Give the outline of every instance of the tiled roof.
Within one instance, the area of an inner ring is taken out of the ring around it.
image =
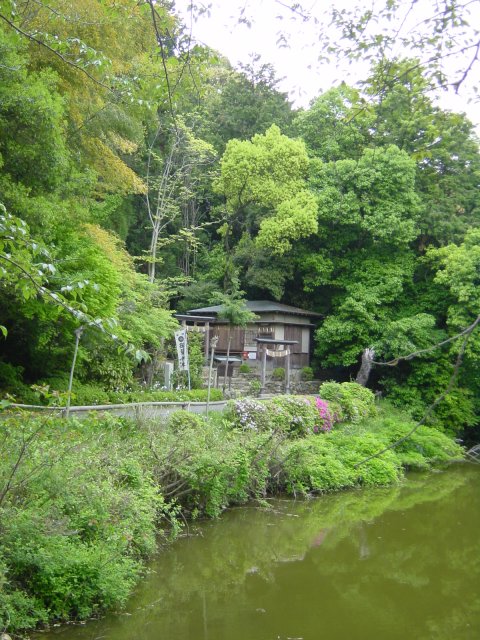
[[[265,313],[279,313],[312,317],[321,317],[321,314],[315,313],[307,310],[276,302],[261,300],[263,301],[246,301],[246,308],[251,311],[258,314]],[[187,312],[189,314],[218,314],[222,309],[223,305],[214,305],[214,306],[192,309]]]

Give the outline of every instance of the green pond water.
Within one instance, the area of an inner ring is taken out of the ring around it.
[[[400,487],[351,491],[305,501],[273,500],[269,510],[253,506],[231,510],[220,519],[191,526],[191,537],[182,538],[161,552],[124,611],[81,626],[69,625],[36,636],[45,640],[313,640],[357,640],[434,639],[457,640],[480,639],[480,466],[460,464],[438,472],[410,474]]]

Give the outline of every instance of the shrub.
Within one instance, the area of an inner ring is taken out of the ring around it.
[[[92,384],[87,384],[74,380],[72,387],[72,393],[71,404],[81,406],[109,404],[109,394],[100,385]],[[49,393],[45,395],[42,399],[43,404],[53,403],[61,406],[66,404],[67,398],[67,393],[69,380],[67,376],[54,376],[40,381],[39,385],[48,387]],[[50,397],[57,392],[58,398]]]
[[[295,495],[299,493],[304,495],[312,492],[322,492],[349,487],[355,485],[353,473],[337,458],[337,452],[330,442],[323,438],[310,437],[297,441],[287,448],[283,471],[283,478],[287,491]]]
[[[366,433],[357,436],[347,435],[339,431],[334,431],[327,437],[335,448],[337,459],[350,469],[354,477],[355,484],[367,486],[381,486],[395,483],[402,477],[401,462],[394,450],[388,451],[364,463],[365,459],[379,452],[384,448],[382,439],[372,433]],[[358,463],[362,464],[355,468]]]
[[[314,376],[314,372],[312,367],[306,366],[300,370],[300,374],[301,380],[305,381],[309,381],[313,380]]]
[[[194,389],[200,389],[202,386],[202,370],[204,363],[204,334],[196,331],[188,331],[188,348],[190,368],[191,387]]]
[[[245,503],[248,499],[265,497],[269,475],[269,461],[278,444],[274,437],[269,433],[260,433],[247,427],[243,430],[232,430],[230,425],[223,420],[205,421],[200,429],[194,424],[188,424],[182,421],[181,442],[169,423],[166,429],[161,430],[151,427],[150,438],[155,457],[155,475],[158,484],[165,497],[181,506],[182,510],[194,517],[202,515],[216,516],[229,505]]]
[[[172,374],[171,378],[171,382],[172,388],[179,391],[182,390],[188,390],[188,382],[189,384],[188,375],[188,371],[184,370],[175,369]]]
[[[378,441],[376,452],[400,440],[408,435],[406,439],[398,444],[391,451],[403,467],[410,468],[425,469],[434,464],[463,458],[463,449],[450,438],[433,427],[421,426],[411,433],[415,425],[408,413],[391,406],[389,402],[383,401],[380,406],[378,415],[363,422],[344,426],[341,431],[333,432],[332,437],[336,433],[341,442],[346,442],[340,438],[359,438],[358,442],[369,438],[372,433]]]
[[[109,393],[110,402],[120,404],[124,403],[141,402],[207,402],[208,389],[184,389],[177,391],[158,391],[144,390],[119,393]],[[223,399],[223,395],[220,389],[214,388],[210,390],[210,401],[219,401]]]
[[[2,421],[0,485],[5,491],[0,506],[2,533],[0,552],[0,568],[5,577],[0,596],[0,626],[11,630],[34,626],[40,622],[88,617],[104,609],[124,604],[143,566],[143,558],[155,551],[157,524],[166,507],[152,479],[147,443],[123,421],[108,419],[90,419],[80,422],[15,414]]]
[[[251,372],[252,370],[252,368],[246,363],[242,363],[241,365],[240,363],[239,369],[238,369],[240,373],[245,373],[247,374]]]
[[[337,383],[332,381],[323,383],[320,387],[319,394],[321,398],[330,402],[336,403],[340,410],[338,417],[338,421],[358,422],[367,417],[372,417],[376,415],[376,408],[374,402],[375,398],[372,391],[356,383],[351,382],[345,383]]]
[[[168,427],[175,433],[190,429],[195,430],[202,429],[205,425],[205,419],[201,416],[184,410],[180,410],[173,413],[168,419]]]
[[[335,419],[336,414],[332,410],[328,402],[319,397],[315,397],[315,405],[317,409],[319,416],[320,423],[318,428],[314,427],[314,432],[323,431],[330,431],[334,425]]]
[[[266,403],[250,398],[245,398],[237,400],[233,400],[228,403],[225,413],[226,420],[235,428],[254,431],[263,431],[271,429],[271,418]]]
[[[317,407],[310,399],[303,397],[285,395],[274,398],[267,403],[267,407],[270,413],[272,427],[277,430],[283,431],[291,437],[301,437],[312,433],[321,431],[324,424]]]
[[[19,366],[16,367],[9,363],[0,360],[0,388],[5,389],[9,389],[14,387],[22,383],[23,367]]]
[[[282,367],[278,367],[274,369],[273,368],[272,377],[275,380],[281,381],[285,379],[285,369]]]
[[[8,394],[14,397],[17,402],[27,404],[38,404],[39,398],[38,396],[28,385],[24,384],[22,379],[23,367],[19,366],[16,367],[0,360],[0,397]]]
[[[291,438],[302,437],[306,435],[328,431],[332,428],[334,418],[330,411],[327,403],[319,398],[309,398],[302,396],[282,395],[263,402],[247,398],[230,402],[225,415],[226,419],[236,428],[240,428],[244,430],[264,431],[268,430],[282,433]]]
[[[286,490],[294,494],[299,493],[303,494],[324,492],[342,489],[358,485],[380,486],[397,482],[401,476],[401,465],[393,452],[388,452],[379,458],[375,458],[355,469],[356,464],[382,449],[382,441],[373,435],[348,437],[340,432],[334,432],[322,438],[310,437],[298,441],[288,448],[283,471]]]
[[[80,385],[78,384],[73,386],[72,393],[72,400],[70,404],[82,406],[108,404],[109,402],[109,394],[98,386],[86,384]]]
[[[100,386],[93,384],[85,384],[74,380],[72,391],[72,405],[93,406],[103,404],[124,404],[138,402],[206,402],[208,389],[199,389],[172,391],[159,391],[138,389],[129,391],[119,392],[112,391],[108,392]],[[40,381],[39,386],[48,387],[50,393],[41,397],[39,393],[24,385],[24,389],[21,395],[17,396],[18,400],[28,404],[49,404],[65,405],[68,386],[68,377],[56,376]],[[223,395],[220,389],[212,388],[209,399],[213,402],[223,400]]]
[[[250,382],[249,388],[250,392],[253,396],[257,396],[259,395],[262,388],[261,382],[259,380],[255,379]]]
[[[397,445],[394,450],[397,457],[405,468],[425,469],[436,463],[446,462],[455,459],[463,459],[463,449],[450,438],[435,428],[424,426],[420,426],[405,440]],[[381,415],[373,422],[372,427],[385,444],[387,446],[402,439],[411,432],[415,424],[408,415],[398,411],[391,416],[392,410],[387,404],[386,415]]]
[[[127,388],[133,384],[133,371],[131,358],[126,353],[117,351],[117,349],[111,347],[112,344],[101,341],[95,348],[85,353],[84,371],[82,377],[97,384],[103,389],[110,391],[118,391]]]

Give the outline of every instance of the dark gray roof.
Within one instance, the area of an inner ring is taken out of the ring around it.
[[[283,338],[279,339],[269,338],[257,338],[259,337],[253,339],[258,343],[263,344],[272,344],[292,345],[299,344],[299,342],[295,340],[287,340]]]
[[[312,317],[321,317],[321,314],[316,313],[288,305],[276,302],[261,300],[263,301],[246,301],[246,305],[247,309],[257,314],[266,313],[280,313]],[[222,309],[222,305],[216,305],[189,310],[187,314],[218,314]]]
[[[201,321],[206,322],[215,320],[215,317],[211,316],[195,315],[190,314],[186,315],[188,314],[174,314],[174,317],[179,320],[194,321]]]

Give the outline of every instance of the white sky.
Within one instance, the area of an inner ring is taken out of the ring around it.
[[[236,66],[239,62],[248,63],[251,54],[260,53],[262,61],[273,64],[281,81],[279,88],[287,93],[295,106],[307,106],[310,100],[342,80],[352,85],[367,74],[368,65],[360,62],[350,64],[318,63],[320,49],[318,28],[313,20],[306,22],[294,17],[290,11],[283,9],[281,0],[205,0],[204,5],[211,5],[211,10],[191,24],[191,16],[187,9],[191,0],[175,0],[175,6],[187,25],[191,26],[194,39],[222,53]],[[439,99],[441,107],[459,112],[464,111],[480,130],[480,103],[469,102],[474,96],[472,85],[479,80],[480,63],[476,64],[457,96],[453,91],[442,92]],[[349,0],[304,0],[303,5],[307,7],[312,15],[320,20],[323,13],[333,4],[338,9],[353,6]],[[470,2],[470,15],[469,20],[472,25],[480,25],[480,1]],[[433,0],[418,0],[416,12],[432,12]],[[242,8],[245,8],[245,16],[252,19],[251,26],[237,23]],[[288,40],[288,47],[280,46],[278,40],[280,31]],[[396,51],[401,55],[408,55],[406,51]],[[368,0],[360,0],[364,5]]]

